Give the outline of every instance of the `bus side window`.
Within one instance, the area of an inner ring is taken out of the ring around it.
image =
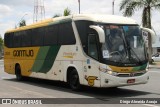
[[[5,44],[4,42],[5,46],[6,46],[10,48],[14,47],[13,46],[13,33],[6,33],[4,38],[5,40],[4,39]]]
[[[61,23],[59,26],[59,32],[58,39],[58,43],[61,45],[71,45],[76,44],[76,41],[72,26],[71,22],[64,22],[66,23]]]
[[[31,45],[31,32],[30,34],[31,30],[27,30],[23,31],[23,32],[21,36],[22,36],[22,47],[32,46]]]
[[[88,36],[88,55],[97,60],[98,60],[98,52],[97,43],[96,34],[94,34],[90,33]]]
[[[32,46],[43,46],[43,41],[45,33],[44,29],[42,26],[41,28],[37,28],[32,30]]]
[[[21,31],[17,32],[15,32],[13,38],[13,46],[14,48],[19,47],[21,47],[22,36],[21,35]]]
[[[90,21],[86,21],[82,20],[81,22],[81,20],[79,21],[74,22],[76,23],[76,25],[79,35],[83,49],[86,54],[88,51],[88,39],[87,41],[88,38],[89,26],[93,24],[94,23]]]
[[[45,30],[46,34],[44,38],[44,46],[55,45],[59,44],[58,43],[58,25],[51,25],[45,28]]]

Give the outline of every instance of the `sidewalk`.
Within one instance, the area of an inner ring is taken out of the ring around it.
[[[153,64],[151,64],[150,63],[149,68],[153,68],[160,69],[160,62],[153,62]]]

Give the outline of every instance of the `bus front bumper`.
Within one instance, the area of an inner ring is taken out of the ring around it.
[[[101,76],[101,87],[113,87],[126,86],[130,85],[143,84],[147,83],[149,79],[149,73],[147,72],[144,74],[140,76],[130,77],[119,77],[110,75],[106,73],[101,72],[100,74]]]

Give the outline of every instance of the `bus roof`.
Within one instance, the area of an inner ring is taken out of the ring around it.
[[[109,15],[95,14],[81,14],[79,15],[73,15],[73,19],[76,20],[88,20],[96,22],[110,23],[113,24],[137,24],[137,22],[135,20],[125,17],[113,15]]]
[[[76,21],[79,20],[85,20],[97,22],[107,23],[114,24],[137,24],[137,22],[135,20],[128,18],[120,16],[112,15],[95,14],[76,14],[78,15],[74,14],[76,15],[65,16],[53,18],[47,19],[33,24],[21,27],[14,29],[9,30],[6,32],[13,32],[20,31],[28,29],[36,28],[44,26],[47,26],[49,23],[60,22],[63,20],[68,19],[72,19]]]

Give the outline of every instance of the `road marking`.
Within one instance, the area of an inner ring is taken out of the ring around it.
[[[160,106],[148,104],[141,104],[143,105],[151,107],[160,107]]]
[[[160,73],[160,71],[150,71],[150,73]]]
[[[39,96],[46,98],[46,97],[51,98],[57,98],[49,95],[48,95],[37,92],[23,89],[18,87],[12,86],[10,86],[10,87],[15,89],[23,93],[24,94],[30,94],[34,95],[32,94]]]
[[[1,80],[6,79],[13,79],[10,77],[0,77]]]

